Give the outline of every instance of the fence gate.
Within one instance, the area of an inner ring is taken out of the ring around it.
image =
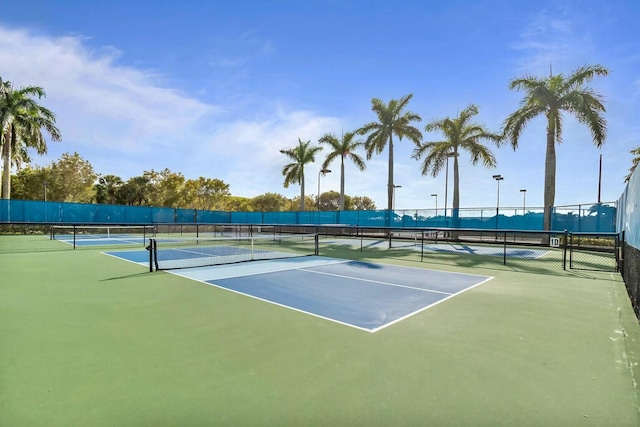
[[[569,233],[568,239],[569,259],[569,265],[570,269],[582,270],[619,272],[619,265],[620,261],[619,256],[620,239],[618,233]]]

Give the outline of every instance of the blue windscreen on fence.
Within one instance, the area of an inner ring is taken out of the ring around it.
[[[496,213],[496,208],[460,209],[456,211],[452,209],[397,210],[391,212],[384,210],[352,211],[260,212],[230,212],[143,206],[132,206],[15,200],[0,200],[0,222],[100,224],[148,224],[171,223],[184,224],[203,223],[331,225],[335,224],[355,226],[411,228],[462,228],[485,229],[543,230],[543,209],[528,209],[502,208]],[[616,204],[600,203],[585,205],[561,206],[554,208],[552,219],[552,230],[578,232],[616,232]]]

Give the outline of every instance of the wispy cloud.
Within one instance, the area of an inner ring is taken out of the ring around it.
[[[69,137],[87,145],[101,145],[108,142],[112,149],[125,151],[140,145],[140,137],[149,140],[165,137],[168,132],[177,133],[189,128],[205,117],[214,115],[220,109],[161,85],[161,76],[151,70],[140,70],[118,65],[117,58],[121,55],[117,49],[109,46],[95,50],[87,47],[86,40],[80,36],[50,37],[35,35],[25,30],[14,30],[0,27],[0,75],[16,85],[35,85],[43,87],[49,96],[44,104],[55,104],[59,126],[63,131],[63,138]]]
[[[522,30],[517,41],[510,46],[515,50],[523,52],[517,61],[518,68],[525,73],[540,73],[540,70],[547,69],[551,66],[564,69],[565,63],[570,67],[575,67],[576,58],[582,57],[584,51],[590,49],[591,44],[581,36],[575,29],[569,13],[565,11],[556,11],[552,13],[545,10],[538,13],[529,25]]]

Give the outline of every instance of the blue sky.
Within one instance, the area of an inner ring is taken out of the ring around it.
[[[566,116],[563,143],[557,147],[556,205],[596,202],[599,154],[603,156],[602,201],[614,201],[620,196],[631,160],[629,150],[640,144],[640,39],[636,28],[640,18],[640,3],[633,1],[402,1],[166,1],[26,1],[5,3],[0,19],[0,77],[17,85],[41,85],[49,95],[43,104],[55,112],[64,141],[49,144],[49,155],[36,159],[35,164],[48,164],[65,152],[77,152],[101,174],[115,174],[127,179],[146,170],[167,168],[191,178],[202,176],[225,180],[234,195],[250,197],[273,191],[292,198],[300,193],[298,185],[284,189],[281,171],[287,160],[278,150],[295,146],[298,139],[316,141],[326,132],[350,131],[374,119],[370,100],[375,97],[385,101],[413,93],[409,109],[422,116],[421,130],[432,119],[453,116],[473,102],[480,108],[477,120],[497,132],[506,116],[518,108],[522,94],[508,89],[509,80],[527,75],[547,76],[552,62],[554,72],[567,74],[586,63],[608,66],[610,74],[589,84],[605,97],[608,139],[600,151],[593,145],[588,130]],[[496,204],[496,184],[491,175],[501,173],[500,206],[522,206],[522,189],[526,189],[527,206],[543,205],[545,123],[542,118],[529,123],[517,149],[492,147],[499,165],[494,170],[472,165],[466,155],[461,156],[460,207],[490,207]],[[445,177],[421,176],[419,163],[410,158],[414,146],[406,140],[395,145],[396,208],[434,208],[436,193],[440,209],[444,205]],[[346,168],[346,194],[371,196],[379,208],[386,207],[387,151],[370,159],[363,173],[350,164]],[[306,169],[306,194],[317,194],[318,173],[324,154]],[[339,190],[339,163],[321,182],[321,191]],[[426,140],[439,140],[439,135],[423,132]],[[452,186],[449,182],[448,207],[452,201]]]

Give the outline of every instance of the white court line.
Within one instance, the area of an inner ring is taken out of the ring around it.
[[[345,263],[349,262],[349,260],[312,256],[310,257],[295,257],[278,259],[253,261],[230,264],[223,264],[212,266],[196,267],[183,270],[167,270],[167,272],[183,277],[198,280],[216,280],[236,278],[278,272],[289,271],[318,266]]]
[[[297,269],[299,270],[312,273],[325,275],[343,278],[352,280],[365,282],[374,283],[385,285],[416,290],[427,292],[436,293],[446,295],[452,295],[452,293],[421,288],[387,282],[380,281],[349,276],[330,273],[314,271],[303,268]]]
[[[394,324],[402,321],[421,312],[426,310],[447,300],[457,296],[467,291],[483,284],[493,279],[495,277],[487,277],[486,279],[478,283],[448,296],[431,304],[419,309],[415,311],[383,325],[377,328],[370,330],[371,333],[373,333],[386,328]]]

